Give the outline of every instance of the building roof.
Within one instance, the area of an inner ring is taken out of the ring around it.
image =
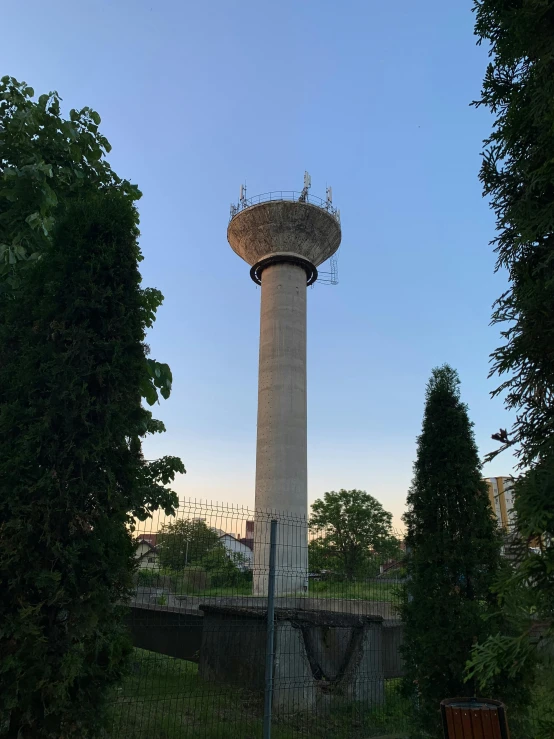
[[[227,534],[220,535],[220,540],[228,537],[244,546],[249,550],[253,551],[253,539],[238,538],[232,534]]]
[[[138,545],[143,544],[145,544],[148,548],[147,552],[145,552],[141,555],[140,556],[142,557],[148,554],[154,553],[158,553],[157,547],[151,543],[148,539],[144,539],[140,537],[138,539]]]
[[[137,536],[138,541],[143,541],[155,546],[157,545],[157,538],[158,534],[156,533],[142,533]]]

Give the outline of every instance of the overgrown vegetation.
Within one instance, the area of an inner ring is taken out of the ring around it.
[[[140,650],[134,650],[133,670],[116,694],[112,712],[112,726],[108,736],[117,737],[123,735],[131,739],[240,739],[258,739],[262,732],[263,696],[251,694],[240,686],[218,685],[202,681],[195,664]],[[301,713],[274,719],[271,736],[277,739],[368,739],[372,737],[399,739],[406,736],[407,704],[399,692],[398,680],[387,681],[386,696],[386,707],[371,709],[362,704],[337,707],[327,714],[316,713],[311,715]]]
[[[407,527],[406,588],[401,614],[404,624],[405,687],[415,706],[415,725],[434,737],[442,737],[439,719],[439,704],[443,698],[475,693],[475,686],[464,684],[464,667],[475,641],[483,641],[495,626],[488,618],[494,610],[496,603],[491,587],[501,567],[499,537],[489,502],[486,485],[481,478],[481,467],[467,410],[460,398],[458,374],[446,365],[434,370],[427,387],[422,431],[418,441],[413,481],[408,496],[408,509],[404,519]],[[506,688],[496,682],[495,691]]]
[[[228,556],[224,550],[218,549],[205,565],[192,565],[177,571],[169,569],[147,569],[139,570],[137,577],[137,584],[142,587],[167,589],[171,593],[176,595],[227,594],[239,594],[250,595],[252,590],[252,571],[242,566],[240,560]]]
[[[520,545],[512,549],[517,561],[513,571],[497,583],[501,601],[516,633],[510,637],[499,633],[475,649],[470,674],[484,683],[500,669],[507,668],[524,683],[532,681],[537,658],[542,665],[541,674],[554,674],[554,544],[554,258],[554,2],[550,0],[477,0],[475,31],[480,43],[490,44],[490,59],[478,104],[488,107],[495,117],[492,134],[486,141],[480,177],[496,216],[497,234],[493,242],[497,256],[497,269],[507,270],[510,288],[497,300],[492,320],[502,328],[503,344],[493,354],[492,373],[503,379],[494,394],[504,396],[506,408],[517,414],[511,432],[502,431],[494,436],[503,444],[490,458],[510,446],[519,460],[521,473],[515,484],[515,511]],[[527,636],[537,619],[549,625],[537,651]],[[544,737],[554,735],[554,720],[545,729]],[[538,551],[531,551],[528,544],[538,545]]]
[[[171,514],[178,499],[166,486],[183,467],[181,460],[170,457],[147,463],[141,453],[141,438],[164,429],[140,403],[152,384],[144,339],[162,295],[140,287],[137,200],[138,190],[116,177],[102,157],[108,146],[97,130],[99,116],[88,109],[71,113],[69,122],[59,116],[59,100],[55,92],[32,101],[33,90],[5,77],[0,86],[0,252],[4,264],[0,274],[0,699],[0,734],[15,739],[92,737],[101,729],[109,689],[121,679],[130,647],[122,619],[122,606],[131,590],[134,565],[133,525],[160,507]]]

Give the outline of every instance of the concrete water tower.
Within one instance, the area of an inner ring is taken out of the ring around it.
[[[276,594],[303,592],[307,586],[307,410],[306,377],[306,288],[318,279],[318,267],[335,254],[341,242],[340,213],[333,207],[330,187],[325,200],[309,195],[310,177],[306,172],[302,192],[274,192],[248,199],[243,186],[238,206],[232,205],[227,235],[232,249],[251,266],[250,276],[261,288],[261,303],[255,498],[256,518],[254,533],[254,594],[262,595],[267,592],[267,571],[269,559],[269,512],[275,513],[281,522],[278,528]],[[333,265],[330,276],[320,281],[336,283],[336,273]]]

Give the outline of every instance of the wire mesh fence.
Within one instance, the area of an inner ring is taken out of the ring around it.
[[[326,530],[310,528],[308,521],[290,516],[208,504],[184,503],[175,516],[139,523],[134,534],[137,544],[136,586],[129,610],[129,626],[134,646],[132,669],[112,704],[112,736],[132,738],[259,738],[328,737],[405,737],[409,710],[400,692],[402,626],[397,616],[403,572],[403,543],[400,534],[375,541],[374,549],[359,551],[351,541],[341,548],[331,541]]]

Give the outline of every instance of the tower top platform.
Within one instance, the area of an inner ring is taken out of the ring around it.
[[[252,267],[269,258],[276,262],[281,255],[286,262],[291,257],[297,257],[317,267],[331,257],[338,250],[341,240],[340,213],[330,203],[307,193],[277,191],[247,199],[242,199],[238,206],[232,206],[227,236],[232,249]]]

